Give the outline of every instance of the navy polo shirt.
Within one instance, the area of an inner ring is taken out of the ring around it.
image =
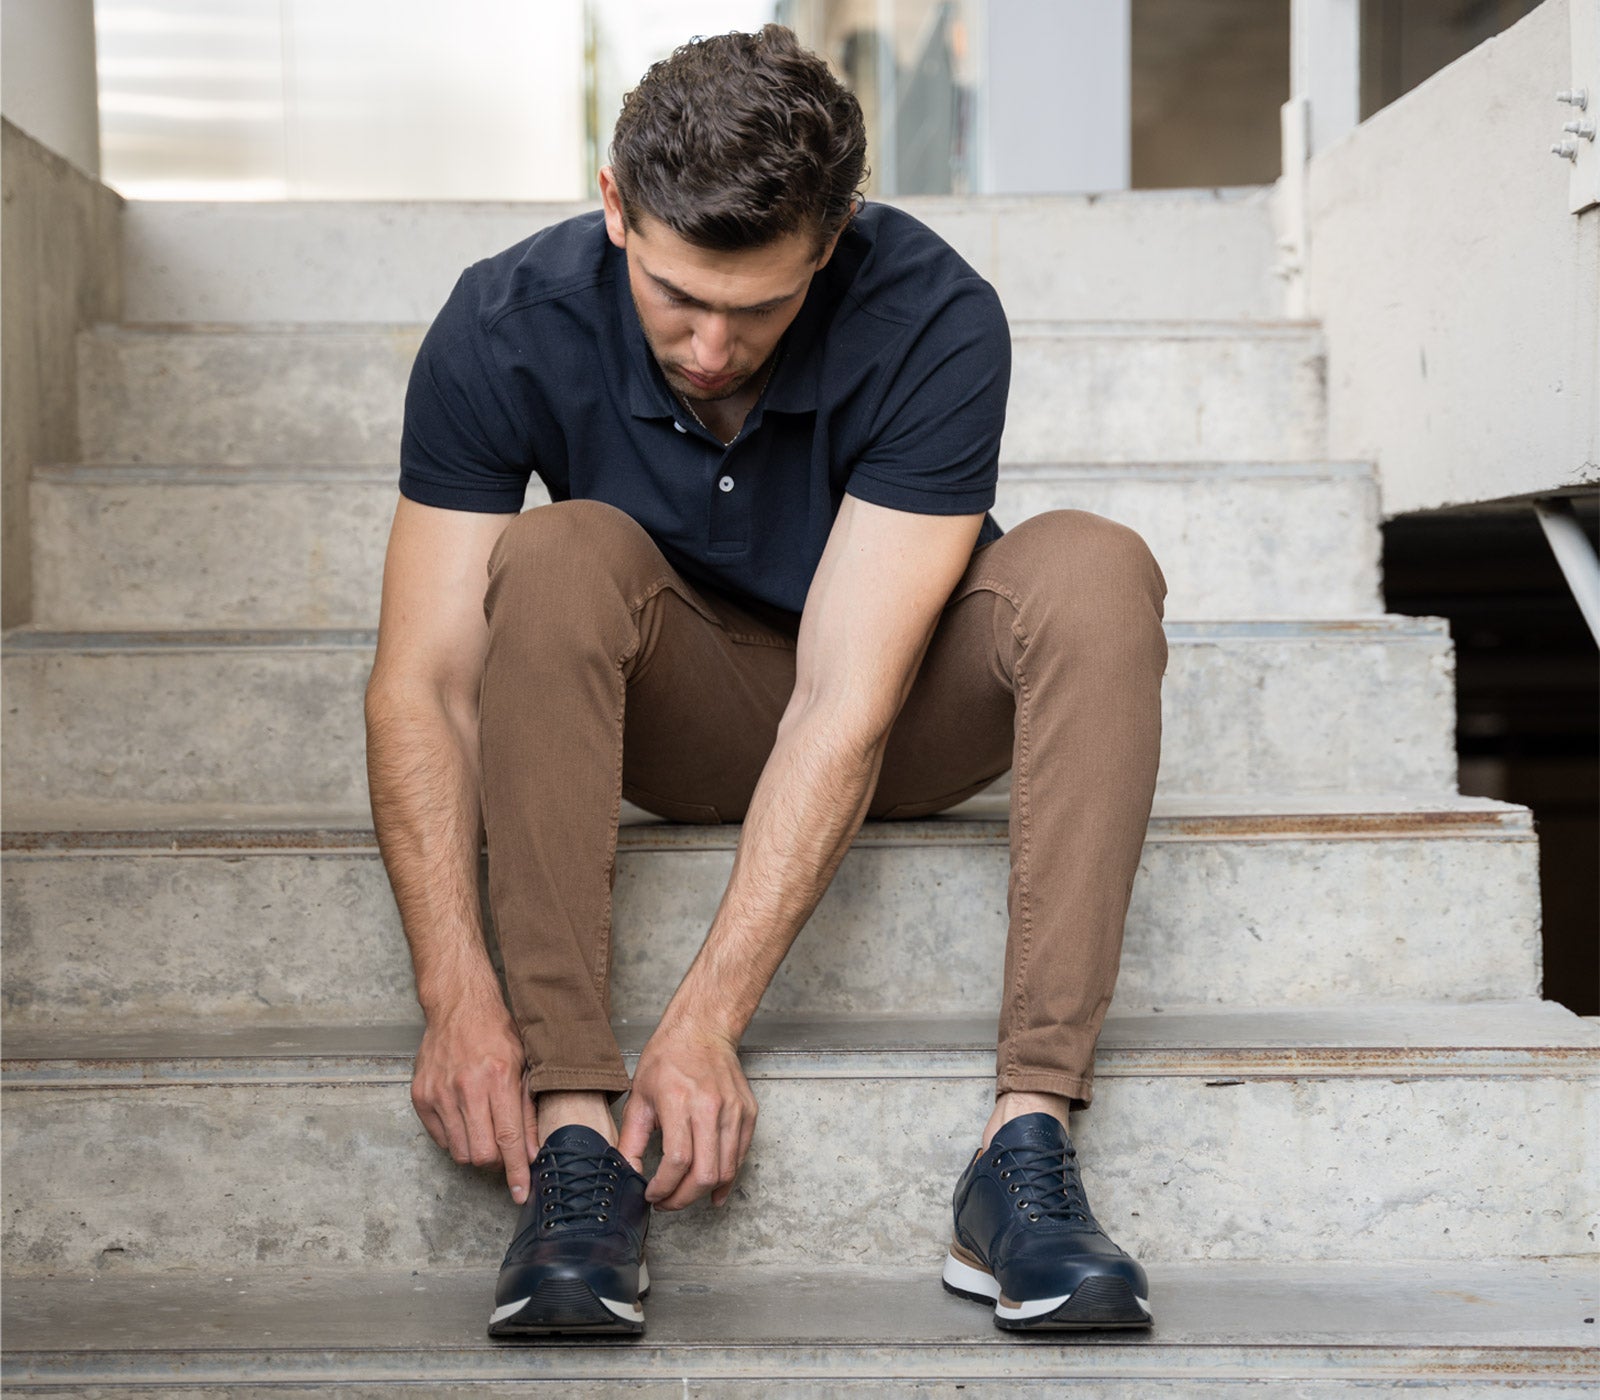
[[[995,291],[937,235],[901,210],[873,204],[852,220],[786,333],[767,387],[731,447],[703,429],[670,390],[644,338],[628,283],[625,254],[610,242],[599,211],[557,224],[466,270],[423,341],[406,394],[400,493],[424,505],[487,513],[520,512],[530,475],[537,473],[553,500],[598,499],[619,507],[643,526],[672,565],[693,581],[798,614],[845,493],[884,507],[934,515],[986,513],[994,501],[1010,366],[1009,331]],[[1000,537],[1000,527],[987,515],[977,544]]]

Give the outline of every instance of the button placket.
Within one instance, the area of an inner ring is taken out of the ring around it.
[[[743,472],[734,466],[733,458],[744,449],[745,441],[742,435],[724,453],[715,477],[710,507],[711,546],[718,549],[744,549],[748,544],[749,529],[747,491],[741,488],[740,481]]]

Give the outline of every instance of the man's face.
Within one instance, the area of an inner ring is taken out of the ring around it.
[[[632,295],[646,340],[672,390],[686,398],[703,402],[735,398],[761,370],[801,308],[813,274],[827,262],[837,238],[830,240],[819,257],[814,236],[799,232],[759,248],[730,252],[712,252],[686,241],[654,217],[641,216],[639,229],[628,228],[608,167],[599,173],[610,241],[626,251]]]

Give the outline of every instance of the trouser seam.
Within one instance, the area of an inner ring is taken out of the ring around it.
[[[1012,831],[1013,874],[1016,881],[1019,927],[1011,932],[1019,938],[1009,991],[1010,1027],[1029,1024],[1026,973],[1031,955],[1033,931],[1031,766],[1031,689],[1023,665],[1030,639],[1021,619],[1021,600],[1014,590],[994,580],[980,578],[961,593],[962,598],[975,591],[988,591],[1008,601],[1015,615],[1012,632],[1018,643],[1017,659],[1013,666],[1000,656],[1001,671],[1010,675],[1016,700],[1014,724],[1016,749],[1013,765],[1013,801],[1020,831]],[[999,1071],[1003,1077],[1018,1072],[1015,1033],[1007,1036],[1004,1045],[1005,1057]]]

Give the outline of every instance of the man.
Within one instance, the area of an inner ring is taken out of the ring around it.
[[[1094,1224],[1065,1129],[1069,1107],[1085,1105],[1154,787],[1159,743],[1165,581],[1136,533],[1082,511],[1051,512],[1003,534],[985,512],[993,499],[1009,372],[1009,334],[994,291],[929,230],[896,210],[861,205],[865,142],[859,105],[785,29],[693,42],[653,68],[626,101],[600,184],[604,210],[552,227],[466,272],[428,335],[409,388],[399,501],[386,562],[378,653],[367,695],[370,788],[379,839],[407,932],[426,1020],[412,1096],[427,1131],[460,1162],[502,1166],[521,1212],[491,1313],[492,1336],[641,1331],[649,1211],[727,1199],[751,1141],[757,1108],[736,1049],[765,989],[866,817],[922,816],[953,805],[1013,768],[1009,937],[995,1107],[957,1189],[947,1288],[991,1304],[1002,1327],[1148,1326],[1144,1272]],[[705,941],[628,1078],[607,1018],[611,900],[619,803],[624,797],[669,819],[743,822],[732,875]],[[485,950],[475,883],[481,812],[510,1011]],[[554,503],[518,515],[532,471]],[[647,1183],[642,1156],[658,1132],[663,1160]],[[619,1132],[609,1104],[631,1089]]]

